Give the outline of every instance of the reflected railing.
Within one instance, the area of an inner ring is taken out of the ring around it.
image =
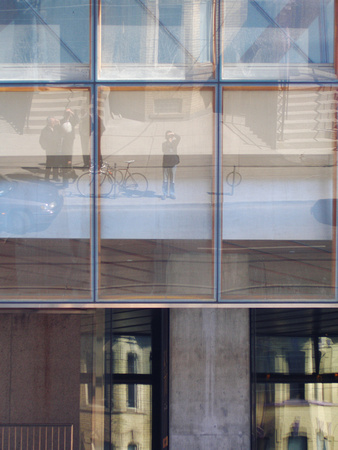
[[[73,424],[0,424],[0,450],[55,450],[73,450]]]

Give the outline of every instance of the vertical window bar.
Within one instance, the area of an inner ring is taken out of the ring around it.
[[[92,156],[93,174],[94,179],[92,197],[92,212],[93,216],[92,223],[92,239],[93,261],[94,266],[93,269],[93,286],[94,302],[96,302],[98,298],[99,280],[99,263],[100,265],[99,256],[99,220],[98,216],[99,212],[98,185],[97,187],[98,173],[98,157],[99,135],[98,130],[99,126],[98,121],[98,88],[95,84],[93,91],[93,133],[94,137],[93,142]]]
[[[215,258],[215,298],[218,303],[220,301],[221,285],[221,257],[222,235],[222,226],[221,228],[222,216],[221,212],[222,204],[222,157],[221,144],[222,140],[221,135],[222,113],[221,115],[222,107],[222,86],[218,83],[216,87],[215,112],[215,142],[216,148],[215,161],[216,165],[215,172],[215,193],[214,197],[215,211],[215,252],[214,250]]]

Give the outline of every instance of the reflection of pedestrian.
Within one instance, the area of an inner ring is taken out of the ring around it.
[[[99,154],[98,159],[99,163],[99,167],[101,167],[103,163],[102,152],[101,150],[102,146],[102,141],[101,143],[102,136],[104,132],[106,129],[104,124],[104,120],[99,116],[99,124],[98,122],[100,141],[99,140],[98,152]]]
[[[177,152],[177,148],[181,139],[180,136],[171,131],[167,131],[165,135],[166,141],[162,143],[163,161],[162,165],[163,167],[163,181],[162,192],[163,190],[162,200],[165,200],[168,195],[168,187],[169,189],[169,196],[172,200],[176,198],[175,193],[175,177],[177,165],[180,161]]]
[[[88,111],[84,106],[81,110],[80,115],[79,130],[81,142],[82,153],[83,159],[83,163],[85,168],[90,168],[90,142],[91,130],[92,118]]]
[[[62,121],[61,119],[62,133],[62,147],[63,163],[62,165],[64,173],[69,177],[74,175],[72,169],[72,162],[73,148],[75,137],[75,126],[78,124],[79,120],[72,110],[68,108],[65,112]]]
[[[58,173],[60,162],[61,143],[60,124],[57,118],[51,117],[47,117],[47,125],[43,129],[40,136],[39,141],[40,145],[46,152],[46,164],[45,179],[48,180],[52,171],[53,181],[58,181]]]
[[[79,129],[83,159],[84,167],[89,168],[91,164],[90,157],[90,138],[92,131],[92,116],[88,113],[86,108],[82,108],[80,115]],[[98,122],[100,140],[106,128],[103,121],[99,115],[99,124]],[[102,167],[101,144],[101,140],[98,147],[99,155],[99,166]]]

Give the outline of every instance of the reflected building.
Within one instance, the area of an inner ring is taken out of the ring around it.
[[[0,361],[0,449],[27,450],[147,450],[172,449],[334,450],[337,445],[338,322],[337,307],[337,1],[327,0],[2,0],[0,7]]]

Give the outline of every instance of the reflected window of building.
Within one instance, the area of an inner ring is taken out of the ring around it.
[[[101,26],[101,54],[102,62],[100,70],[100,78],[122,79],[127,77],[131,79],[200,79],[205,80],[214,77],[214,46],[213,42],[214,26],[214,8],[212,0],[157,0],[153,1],[145,0],[130,1],[112,0],[101,0],[100,8]]]
[[[128,407],[132,408],[136,408],[137,406],[137,385],[135,384],[129,384],[128,387],[128,395],[127,393],[128,398],[127,401]],[[135,353],[128,353],[128,373],[131,374],[136,374],[137,372],[137,354]]]
[[[245,0],[238,1],[228,0],[223,0],[223,79],[257,79],[261,80],[278,79],[304,80],[308,81],[321,79],[326,80],[335,78],[333,59],[334,55],[334,0],[322,2],[318,0],[305,1],[275,0],[270,1],[260,0],[251,1]]]
[[[252,326],[254,331],[253,364],[253,386],[255,402],[255,449],[276,449],[280,448],[297,449],[308,449],[308,441],[315,442],[317,449],[334,449],[338,441],[338,431],[335,426],[338,415],[337,401],[338,397],[338,384],[337,379],[338,365],[335,356],[338,349],[338,315],[332,310],[320,309],[316,310],[308,309],[301,310],[297,309],[277,309],[252,311]]]
[[[90,0],[58,0],[57,5],[48,0],[28,1],[4,0],[0,6],[0,41],[6,44],[1,46],[0,57],[0,79],[5,80],[67,80],[71,79],[88,80],[90,75],[89,62],[90,40],[89,28],[90,20]]]
[[[292,436],[288,438],[288,450],[307,450],[308,448],[307,442],[307,438],[304,436]]]

